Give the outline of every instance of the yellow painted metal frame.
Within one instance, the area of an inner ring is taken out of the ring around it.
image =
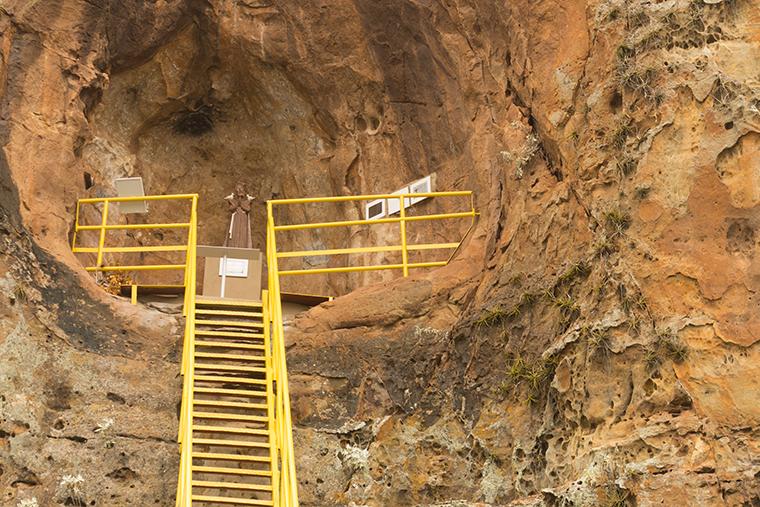
[[[95,253],[97,257],[96,266],[85,266],[86,271],[137,271],[184,270],[184,292],[183,313],[186,317],[181,372],[183,379],[182,401],[178,435],[181,454],[176,501],[176,506],[191,507],[192,503],[191,493],[192,425],[194,371],[192,367],[195,357],[194,340],[197,269],[197,216],[198,194],[179,194],[171,195],[82,199],[77,202],[75,225],[71,249],[76,253]],[[190,222],[176,223],[123,224],[108,225],[108,214],[111,203],[138,201],[172,201],[175,200],[190,200]],[[168,228],[188,228],[187,245],[173,245],[126,247],[105,247],[107,232],[111,230],[150,229],[165,229]],[[186,252],[185,264],[137,265],[103,266],[103,253],[129,253],[172,252],[170,251]],[[81,206],[88,204],[103,204],[101,225],[80,225],[79,221]],[[80,231],[99,231],[98,247],[77,247],[77,236]],[[132,303],[137,303],[138,286],[133,284],[130,293]]]
[[[194,382],[195,340],[195,320],[197,269],[197,195],[192,200],[191,219],[188,238],[187,265],[185,280],[185,286],[184,313],[186,317],[181,372],[183,379],[182,402],[179,423],[178,441],[180,445],[180,461],[176,500],[176,505],[183,507],[192,507],[192,447]]]
[[[268,205],[267,240],[268,280],[268,291],[262,301],[265,312],[265,334],[271,343],[272,357],[272,376],[276,384],[276,390],[270,408],[274,416],[274,431],[276,447],[276,453],[279,457],[279,461],[273,461],[273,502],[275,506],[290,507],[298,507],[298,492],[295,465],[295,458],[292,433],[292,422],[285,348],[280,285],[277,267],[276,241],[270,201]]]
[[[156,195],[146,196],[94,198],[80,199],[77,203],[72,248],[73,253],[96,253],[96,265],[84,267],[89,272],[140,271],[178,270],[184,271],[184,286],[188,283],[190,260],[190,236],[194,233],[193,228],[197,226],[197,194],[176,194],[172,195]],[[108,224],[109,209],[112,203],[142,201],[176,201],[187,200],[191,202],[190,221],[177,223],[119,224]],[[184,245],[130,246],[109,247],[105,246],[108,231],[117,230],[135,230],[166,229],[169,228],[188,228],[188,243]],[[152,253],[154,252],[185,252],[185,264],[114,265],[110,266],[103,265],[104,253]],[[102,217],[100,225],[80,225],[79,220],[82,205],[97,205],[102,204]],[[99,231],[98,247],[89,247],[77,246],[78,234],[83,231]],[[137,298],[138,286],[133,284],[131,294],[131,301],[136,304]]]
[[[268,201],[268,226],[274,232],[303,230],[310,229],[399,223],[400,244],[395,245],[283,252],[273,251],[274,259],[270,259],[268,253],[268,265],[272,266],[272,260],[287,258],[360,254],[365,253],[380,253],[401,252],[403,261],[399,264],[393,264],[307,269],[278,270],[278,275],[283,276],[383,270],[401,270],[404,276],[408,276],[410,269],[438,267],[446,265],[461,244],[461,240],[457,242],[409,245],[407,241],[406,223],[411,222],[471,218],[471,230],[478,214],[474,207],[474,197],[471,191],[453,191],[407,194],[386,194],[274,200]],[[274,207],[298,204],[331,203],[376,200],[399,200],[399,216],[385,218],[278,225],[274,221]],[[470,209],[466,211],[423,215],[408,216],[404,204],[406,200],[421,197],[435,198],[452,197],[464,197],[469,198]],[[426,250],[453,250],[445,260],[415,263],[409,263],[408,252]]]
[[[400,269],[406,277],[411,269],[441,266],[447,264],[462,242],[408,245],[405,223],[424,220],[437,220],[470,217],[472,221],[471,231],[476,217],[472,192],[435,192],[423,194],[378,195],[276,200],[267,202],[267,242],[268,288],[262,295],[263,334],[265,347],[272,353],[266,364],[267,405],[269,412],[270,458],[272,466],[273,493],[273,505],[280,507],[299,507],[288,378],[281,303],[280,276],[310,274]],[[195,346],[197,253],[197,194],[116,198],[83,199],[78,202],[72,247],[75,252],[97,253],[97,264],[86,268],[91,271],[184,269],[184,312],[186,319],[181,370],[183,381],[182,401],[178,435],[181,454],[176,501],[176,507],[192,507],[192,448]],[[278,231],[379,224],[398,223],[401,243],[397,245],[285,252],[277,252],[276,235]],[[378,199],[399,199],[400,209],[398,218],[392,218],[284,225],[276,226],[274,219],[274,207],[283,205],[373,200]],[[113,202],[171,200],[191,199],[190,221],[186,223],[107,225],[109,204]],[[394,264],[294,270],[279,270],[278,259],[330,255],[395,252],[402,253],[402,264]],[[154,247],[105,247],[106,231],[120,229],[149,229],[154,228],[188,228],[188,245],[170,245]],[[164,251],[186,251],[186,263],[181,265],[103,266],[103,253],[159,252]],[[465,196],[470,198],[470,210],[465,212],[414,216],[407,216],[403,199],[419,197],[449,197]],[[102,224],[93,226],[79,224],[80,204],[103,204]],[[418,250],[453,250],[448,260],[409,263],[408,252]],[[77,233],[86,230],[99,230],[99,247],[77,247]],[[131,298],[134,303],[137,295],[137,285],[131,287]]]
[[[280,276],[400,269],[406,277],[411,269],[443,266],[447,264],[462,242],[411,245],[407,244],[406,223],[427,220],[439,220],[468,217],[472,219],[471,230],[476,216],[473,194],[468,191],[454,192],[437,192],[421,194],[390,194],[273,200],[267,202],[267,241],[268,293],[263,297],[264,321],[272,326],[264,326],[267,343],[271,342],[272,352],[272,375],[277,387],[273,400],[267,399],[268,403],[274,403],[274,426],[277,460],[273,459],[272,463],[279,463],[279,469],[275,466],[273,472],[274,506],[298,507],[298,492],[296,476],[285,347],[282,314]],[[332,227],[369,226],[384,223],[399,223],[400,245],[395,245],[283,252],[277,252],[276,232]],[[299,204],[330,203],[377,200],[378,199],[399,199],[400,210],[397,218],[276,225],[274,218],[275,207]],[[321,256],[381,253],[402,252],[402,264],[393,264],[309,269],[279,270],[278,259]],[[464,212],[413,216],[407,216],[404,206],[404,199],[424,197],[458,197],[469,197],[470,209]],[[422,250],[452,250],[452,254],[445,260],[427,262],[409,263],[408,252]]]

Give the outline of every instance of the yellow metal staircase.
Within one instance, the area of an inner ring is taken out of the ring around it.
[[[81,199],[77,204],[72,248],[75,253],[91,255],[96,264],[84,267],[90,272],[183,272],[182,284],[138,285],[136,281],[131,284],[132,302],[137,303],[138,287],[181,289],[184,294],[183,314],[186,318],[181,371],[183,378],[182,402],[178,437],[181,453],[176,501],[177,507],[205,507],[254,506],[299,507],[298,498],[280,286],[280,276],[346,273],[366,271],[400,270],[406,277],[412,269],[445,266],[453,256],[463,241],[440,243],[414,243],[420,234],[406,227],[426,222],[465,218],[472,221],[466,234],[474,227],[476,214],[471,192],[460,191],[277,200],[267,202],[267,290],[262,293],[260,302],[253,301],[259,295],[251,293],[251,300],[211,299],[196,296],[197,274],[197,194]],[[320,250],[277,251],[276,233],[290,233],[321,228],[368,226],[393,227],[398,225],[400,244]],[[274,208],[287,206],[352,205],[362,201],[385,202],[383,209],[391,209],[390,202],[397,203],[398,215],[385,218],[297,224],[276,224]],[[109,205],[142,200],[160,203],[179,203],[189,207],[188,222],[158,223],[108,224]],[[141,237],[164,237],[162,230],[186,231],[186,244],[154,245],[107,245],[108,232],[130,230],[148,233]],[[409,214],[405,210],[410,204],[432,197],[463,198],[469,200],[469,209],[456,213]],[[119,256],[162,254],[185,253],[183,263],[118,263]],[[80,224],[80,207],[100,207],[100,224]],[[310,267],[302,260],[310,257],[338,257],[345,260],[327,267]],[[398,260],[382,264],[367,264],[379,254]],[[79,244],[88,232],[97,233],[88,246]],[[445,258],[429,253],[441,250],[450,252]],[[292,264],[280,270],[279,260]],[[291,263],[302,259],[300,266]]]
[[[193,505],[243,505],[274,506],[272,464],[276,460],[272,382],[271,349],[268,326],[264,325],[264,309],[261,303],[197,298],[195,304],[192,375],[193,379],[191,449],[191,481],[189,494]]]

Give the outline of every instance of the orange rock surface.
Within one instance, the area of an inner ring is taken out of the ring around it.
[[[385,193],[434,172],[439,189],[472,189],[481,217],[450,265],[400,280],[394,271],[286,279],[284,289],[341,296],[293,319],[286,330],[302,505],[601,505],[754,505],[760,502],[760,320],[757,296],[760,285],[760,83],[760,8],[755,0],[594,1],[454,0],[440,2],[235,0],[131,2],[100,0],[0,1],[0,504],[14,506],[36,497],[40,505],[66,504],[59,487],[62,476],[82,474],[87,505],[172,505],[178,459],[175,439],[181,318],[169,305],[132,306],[100,289],[69,250],[76,198],[112,193],[115,177],[142,176],[149,193],[200,192],[200,243],[221,243],[227,221],[223,196],[242,178],[254,197],[254,246],[264,247],[265,200],[284,197]],[[281,247],[301,250],[373,245],[396,241],[397,227],[282,236]],[[324,209],[309,207],[282,212],[280,221],[359,219],[363,210],[349,205]],[[412,242],[449,240],[468,231],[464,222],[421,226],[409,234]],[[462,202],[446,201],[419,206],[425,212],[456,210]],[[314,258],[291,268],[335,266],[336,260]],[[85,191],[82,173],[91,173],[97,186]],[[173,211],[156,208],[153,216],[170,219]],[[355,262],[384,262],[392,258],[367,256]],[[148,242],[157,238],[137,235],[122,241]]]

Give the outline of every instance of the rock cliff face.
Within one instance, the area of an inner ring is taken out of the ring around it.
[[[0,231],[0,329],[0,502],[10,506],[35,497],[40,504],[172,505],[176,477],[177,357],[182,324],[176,315],[110,298],[84,272],[68,245],[76,198],[84,196],[83,172],[97,182],[88,194],[106,194],[114,176],[142,175],[150,193],[201,192],[201,241],[219,243],[226,224],[221,198],[241,178],[257,198],[386,192],[435,171],[440,189],[473,189],[482,217],[450,266],[401,280],[390,274],[289,281],[292,289],[347,294],[294,319],[287,332],[303,505],[669,505],[757,505],[760,501],[759,315],[760,141],[760,4],[755,0],[588,1],[450,0],[437,2],[232,0],[132,2],[102,0],[39,2],[0,0]],[[305,235],[282,240],[286,245],[311,248],[385,241],[393,230]],[[358,218],[358,208],[306,209],[283,215],[282,220]],[[419,237],[437,238],[464,233],[467,224],[418,230]],[[446,212],[460,203],[426,204]],[[265,207],[257,206],[253,222],[262,223]],[[263,229],[256,228],[255,243],[263,247]],[[82,484],[63,480],[81,474]]]

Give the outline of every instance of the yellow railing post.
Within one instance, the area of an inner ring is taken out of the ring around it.
[[[190,249],[188,253],[190,260],[190,267],[189,286],[186,290],[190,293],[186,323],[189,330],[189,341],[185,380],[185,384],[187,392],[187,404],[184,423],[186,427],[184,432],[185,460],[184,479],[186,492],[184,497],[185,507],[192,507],[192,472],[191,468],[192,460],[192,426],[194,403],[193,389],[194,385],[194,371],[193,366],[195,353],[194,349],[195,345],[194,335],[195,319],[197,260],[197,194],[192,200],[190,239]]]
[[[405,198],[403,195],[399,197],[400,207],[399,216],[401,220],[399,221],[400,225],[402,253],[403,276],[406,277],[408,276],[408,252],[407,247],[406,224],[405,202]]]
[[[270,300],[269,291],[265,290],[262,293],[262,320],[264,327],[264,345],[267,359],[265,363],[267,384],[266,387],[267,393],[266,397],[267,409],[270,415],[268,422],[270,457],[270,461],[272,465],[272,485],[279,485],[278,448],[277,450],[276,431],[274,417],[276,413],[273,389],[274,381],[274,362],[272,358],[271,325]],[[273,505],[279,506],[279,491],[276,487],[272,487],[272,493]]]
[[[107,199],[103,201],[103,208],[102,217],[98,247],[97,254],[97,259],[96,266],[101,268],[103,259],[103,250],[105,242],[107,222],[108,216],[109,200]]]
[[[80,203],[81,202],[77,201],[75,218],[74,231],[72,239],[72,250],[76,249],[77,234],[79,230],[79,223],[80,207]]]
[[[276,442],[279,453],[279,467],[276,471],[278,482],[273,481],[273,492],[277,490],[277,499],[273,505],[291,507],[298,507],[298,485],[296,479],[289,391],[282,315],[281,296],[277,255],[276,239],[272,203],[267,202],[267,249],[268,297],[269,319],[272,323],[271,330],[273,374],[276,385],[274,400],[275,408],[275,424]]]

